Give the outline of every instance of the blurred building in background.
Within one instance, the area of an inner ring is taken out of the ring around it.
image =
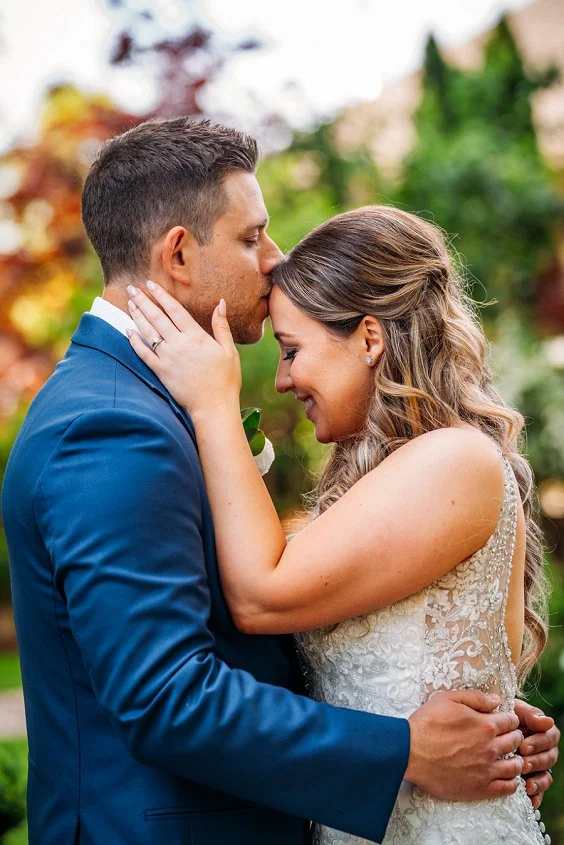
[[[508,23],[526,68],[532,74],[542,74],[553,67],[561,76],[550,87],[537,90],[531,98],[532,115],[538,146],[560,189],[564,189],[564,0],[536,0],[530,4],[507,16]],[[339,143],[344,150],[365,145],[381,172],[392,180],[401,178],[403,164],[417,142],[417,133],[413,118],[422,98],[423,70],[420,70],[386,87],[375,102],[362,104],[345,111],[338,123]],[[557,259],[540,278],[537,294],[537,309],[540,322],[550,327],[552,331],[564,331],[564,230],[556,219]],[[443,51],[447,62],[467,72],[478,71],[484,62],[484,51],[493,32],[487,31],[461,45]],[[507,103],[509,112],[513,104]]]
[[[532,98],[533,116],[539,147],[547,162],[556,171],[564,171],[564,0],[537,0],[506,17],[525,64],[532,72],[541,72],[552,65],[560,70],[563,77],[548,90],[538,91]],[[412,118],[421,100],[423,74],[420,70],[386,87],[377,101],[356,106],[344,113],[339,123],[342,143],[346,146],[366,144],[379,168],[391,177],[399,177],[404,159],[418,140]],[[460,46],[444,50],[445,58],[454,65],[468,71],[478,70],[483,62],[485,47],[492,31],[483,33]]]

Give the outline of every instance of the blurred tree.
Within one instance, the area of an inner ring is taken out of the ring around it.
[[[287,251],[297,243],[306,233],[329,217],[347,209],[376,201],[382,189],[381,177],[371,157],[363,147],[353,150],[344,150],[337,139],[337,127],[330,123],[321,125],[310,132],[296,134],[288,150],[264,160],[258,173],[267,206],[271,214],[271,233],[283,250]]]
[[[166,117],[202,114],[200,94],[233,54],[255,49],[261,45],[256,37],[227,42],[215,32],[199,23],[191,0],[185,4],[185,20],[177,32],[177,27],[165,26],[161,19],[162,5],[148,0],[141,6],[128,0],[105,0],[110,9],[119,12],[121,24],[110,52],[110,63],[117,67],[140,64],[149,65],[156,89],[156,104],[151,114]]]
[[[534,76],[526,71],[506,21],[502,19],[487,44],[483,68],[474,72],[463,72],[445,63],[432,37],[427,44],[422,100],[415,117],[418,142],[406,162],[398,199],[405,207],[433,218],[449,233],[458,233],[456,246],[463,256],[469,273],[473,297],[480,301],[496,299],[528,316],[534,304],[538,275],[555,257],[555,226],[564,219],[564,204],[555,190],[552,177],[539,153],[531,113],[531,97],[535,91],[551,84],[557,78],[553,70]],[[495,304],[483,314],[490,322],[501,309]]]

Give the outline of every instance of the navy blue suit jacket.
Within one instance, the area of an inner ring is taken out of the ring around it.
[[[150,845],[301,845],[310,819],[377,841],[382,839],[410,751],[408,722],[328,706],[303,696],[289,638],[241,635],[234,627],[219,585],[212,520],[190,421],[120,333],[94,315],[84,315],[65,358],[33,402],[10,456],[3,488],[3,517],[9,548],[14,608],[22,667],[29,742],[28,826],[31,845]]]

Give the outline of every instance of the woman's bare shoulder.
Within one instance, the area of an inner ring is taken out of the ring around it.
[[[501,466],[501,449],[490,437],[478,429],[468,426],[441,428],[420,435],[407,442],[385,460],[398,459],[413,461],[417,460],[436,461],[448,467],[454,465],[462,467],[468,462],[476,463],[486,471],[490,470],[499,473]]]
[[[492,439],[480,431],[469,427],[449,427],[425,433],[404,444],[383,461],[378,468],[368,475],[373,476],[369,483],[380,486],[384,479],[394,487],[399,486],[418,490],[422,500],[427,500],[437,511],[442,509],[442,505],[456,501],[470,513],[474,511],[479,518],[493,524],[497,519],[504,493],[504,468],[500,449]],[[379,469],[382,473],[377,477]]]

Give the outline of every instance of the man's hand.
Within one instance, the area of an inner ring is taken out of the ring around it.
[[[524,760],[519,755],[506,759],[500,758],[517,750],[525,738],[519,727],[519,719],[514,712],[493,712],[500,702],[499,696],[485,694],[475,689],[437,693],[409,718],[411,733],[410,757],[404,778],[436,797],[446,800],[472,800],[493,798],[513,794],[518,786]]]
[[[524,759],[523,773],[526,777],[526,788],[535,809],[539,807],[544,797],[544,793],[552,783],[552,774],[548,770],[554,766],[558,757],[558,743],[560,739],[560,732],[552,718],[545,715],[543,711],[521,700],[516,700],[515,705],[515,711],[520,721],[520,728],[524,735],[524,740],[519,750]]]

